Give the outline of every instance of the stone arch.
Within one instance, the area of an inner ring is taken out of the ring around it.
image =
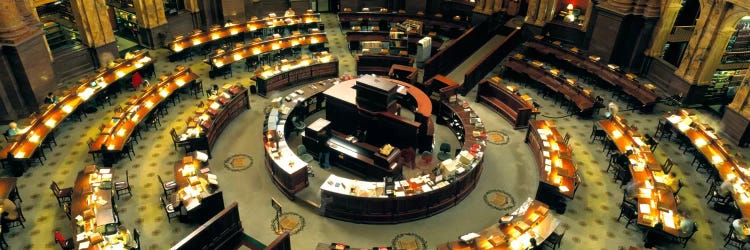
[[[744,16],[750,16],[750,10],[742,8],[738,6],[736,6],[727,12],[722,23],[718,27],[718,35],[714,42],[714,46],[709,49],[708,53],[705,57],[704,65],[698,80],[698,84],[708,84],[719,65],[722,57],[724,54],[730,38],[736,31],[736,26]]]

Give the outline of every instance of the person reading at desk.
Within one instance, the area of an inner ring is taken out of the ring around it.
[[[126,227],[122,226],[118,226],[118,231],[116,235],[114,235],[113,239],[116,243],[120,243],[128,247],[135,247],[137,246],[134,241],[129,230]]]
[[[217,95],[219,90],[219,86],[216,84],[215,84],[208,90],[209,96],[213,95]]]
[[[676,192],[679,188],[679,180],[677,179],[677,175],[675,172],[671,172],[665,177],[664,184],[665,184],[669,187],[670,187],[672,192]]]
[[[9,136],[14,136],[20,134],[20,130],[18,128],[18,124],[15,122],[10,122],[9,124],[9,128],[6,132],[6,135]]]
[[[2,226],[2,232],[6,232],[10,229],[8,228],[7,227],[7,223],[3,223],[6,221],[14,221],[19,219],[19,216],[16,205],[12,200],[8,199],[4,199],[1,204],[0,208],[0,212],[1,216],[0,221],[3,221]]]
[[[695,222],[691,219],[687,217],[687,212],[684,211],[680,213],[680,222],[679,227],[681,236],[687,236],[691,234],[695,229]]]
[[[746,232],[745,228],[747,228],[750,221],[749,219],[745,218],[739,218],[741,219],[736,219],[732,222],[732,226],[736,233],[734,234],[738,237],[737,238],[743,241],[747,241],[750,237],[744,232]]]
[[[732,178],[727,178],[720,186],[718,191],[721,196],[725,196],[730,195],[733,191],[733,185],[736,179],[736,177],[730,177]]]
[[[294,16],[296,15],[295,11],[291,8],[290,8],[286,10],[284,14],[285,17],[289,17]]]
[[[52,104],[57,103],[57,97],[51,92],[50,91],[46,97],[45,96],[44,103],[48,104]]]

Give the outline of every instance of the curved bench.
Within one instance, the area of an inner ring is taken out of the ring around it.
[[[529,121],[534,113],[534,107],[529,103],[521,99],[521,97],[512,93],[505,88],[492,83],[489,79],[484,79],[479,84],[476,102],[486,104],[494,109],[498,113],[507,119],[513,125],[514,129],[520,129],[528,127]]]

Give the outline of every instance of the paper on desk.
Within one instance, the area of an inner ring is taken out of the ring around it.
[[[639,204],[639,211],[640,213],[649,214],[650,212],[650,208],[649,204]]]

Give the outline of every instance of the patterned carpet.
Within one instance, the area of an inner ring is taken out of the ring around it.
[[[244,113],[226,129],[216,146],[210,165],[219,178],[226,202],[238,201],[244,226],[247,233],[264,242],[271,242],[276,236],[269,222],[275,216],[267,201],[274,197],[299,216],[286,217],[282,223],[297,232],[292,238],[294,249],[310,249],[319,242],[345,242],[355,246],[400,245],[415,245],[417,249],[432,249],[436,244],[455,239],[461,235],[487,227],[505,212],[497,210],[495,206],[508,210],[517,208],[513,200],[522,200],[535,194],[538,177],[532,154],[523,142],[524,130],[516,131],[501,117],[484,106],[469,101],[485,123],[489,131],[503,131],[507,145],[488,144],[484,170],[476,190],[457,206],[431,218],[397,225],[362,225],[342,222],[322,217],[308,205],[287,200],[268,179],[268,175],[262,165],[263,154],[258,141],[262,125],[262,108],[271,100],[254,96],[250,98],[252,109]],[[555,120],[561,133],[570,133],[575,150],[574,157],[584,178],[584,182],[568,205],[566,213],[558,216],[563,221],[562,229],[568,229],[562,244],[562,249],[613,249],[642,244],[642,233],[616,220],[622,193],[606,170],[607,160],[600,144],[590,144],[588,138],[594,120],[566,117]],[[68,122],[60,125],[57,131],[57,147],[47,154],[45,165],[32,167],[19,181],[18,187],[24,200],[22,206],[26,219],[25,228],[13,228],[5,236],[12,249],[59,249],[52,238],[52,232],[59,230],[68,237],[74,236],[71,223],[58,206],[48,187],[52,179],[62,187],[72,186],[76,173],[93,161],[87,153],[86,141],[97,134],[99,125],[109,120],[113,113],[114,106],[101,108],[80,122]],[[158,198],[162,192],[156,177],[173,180],[172,166],[184,154],[174,150],[169,133],[170,128],[182,129],[200,99],[184,98],[162,121],[161,129],[144,132],[133,161],[125,159],[114,166],[115,179],[123,179],[127,169],[134,194],[117,202],[123,226],[142,231],[142,249],[167,249],[198,226],[167,220]],[[699,231],[688,244],[687,249],[722,249],[724,235],[730,224],[722,219],[727,217],[708,207],[703,197],[708,188],[703,174],[696,173],[690,165],[691,157],[684,156],[674,143],[663,140],[656,151],[657,160],[663,161],[669,156],[677,164],[673,170],[688,184],[680,193],[680,208],[696,219]],[[178,65],[185,65],[204,78],[204,87],[216,84],[236,83],[247,84],[249,77],[243,65],[233,64],[234,75],[227,78],[207,79],[209,67],[199,56],[188,62],[168,63],[166,49],[150,51],[156,59],[157,76],[170,72]],[[322,15],[334,55],[339,56],[341,74],[354,74],[354,60],[349,53],[343,33],[338,30],[335,15]],[[673,108],[659,104],[653,114],[621,112],[644,133],[653,134],[660,116]],[[540,119],[567,115],[550,99],[544,99],[525,84],[516,82],[521,92],[530,96],[541,105]],[[718,117],[702,110],[697,110],[702,120],[721,130]],[[237,155],[248,155],[244,160],[230,161],[231,167],[248,165],[243,171],[226,168],[225,160]],[[121,103],[136,92],[126,91],[112,102]],[[593,89],[608,101],[612,100],[608,91],[598,87]],[[294,89],[270,93],[270,97],[280,96]],[[467,100],[474,100],[475,90],[467,94]],[[749,156],[749,149],[735,149]],[[674,244],[665,249],[682,249]],[[436,137],[436,143],[449,139]],[[615,101],[622,108],[626,103]],[[501,73],[498,66],[493,74]],[[310,189],[319,188],[311,184]]]

